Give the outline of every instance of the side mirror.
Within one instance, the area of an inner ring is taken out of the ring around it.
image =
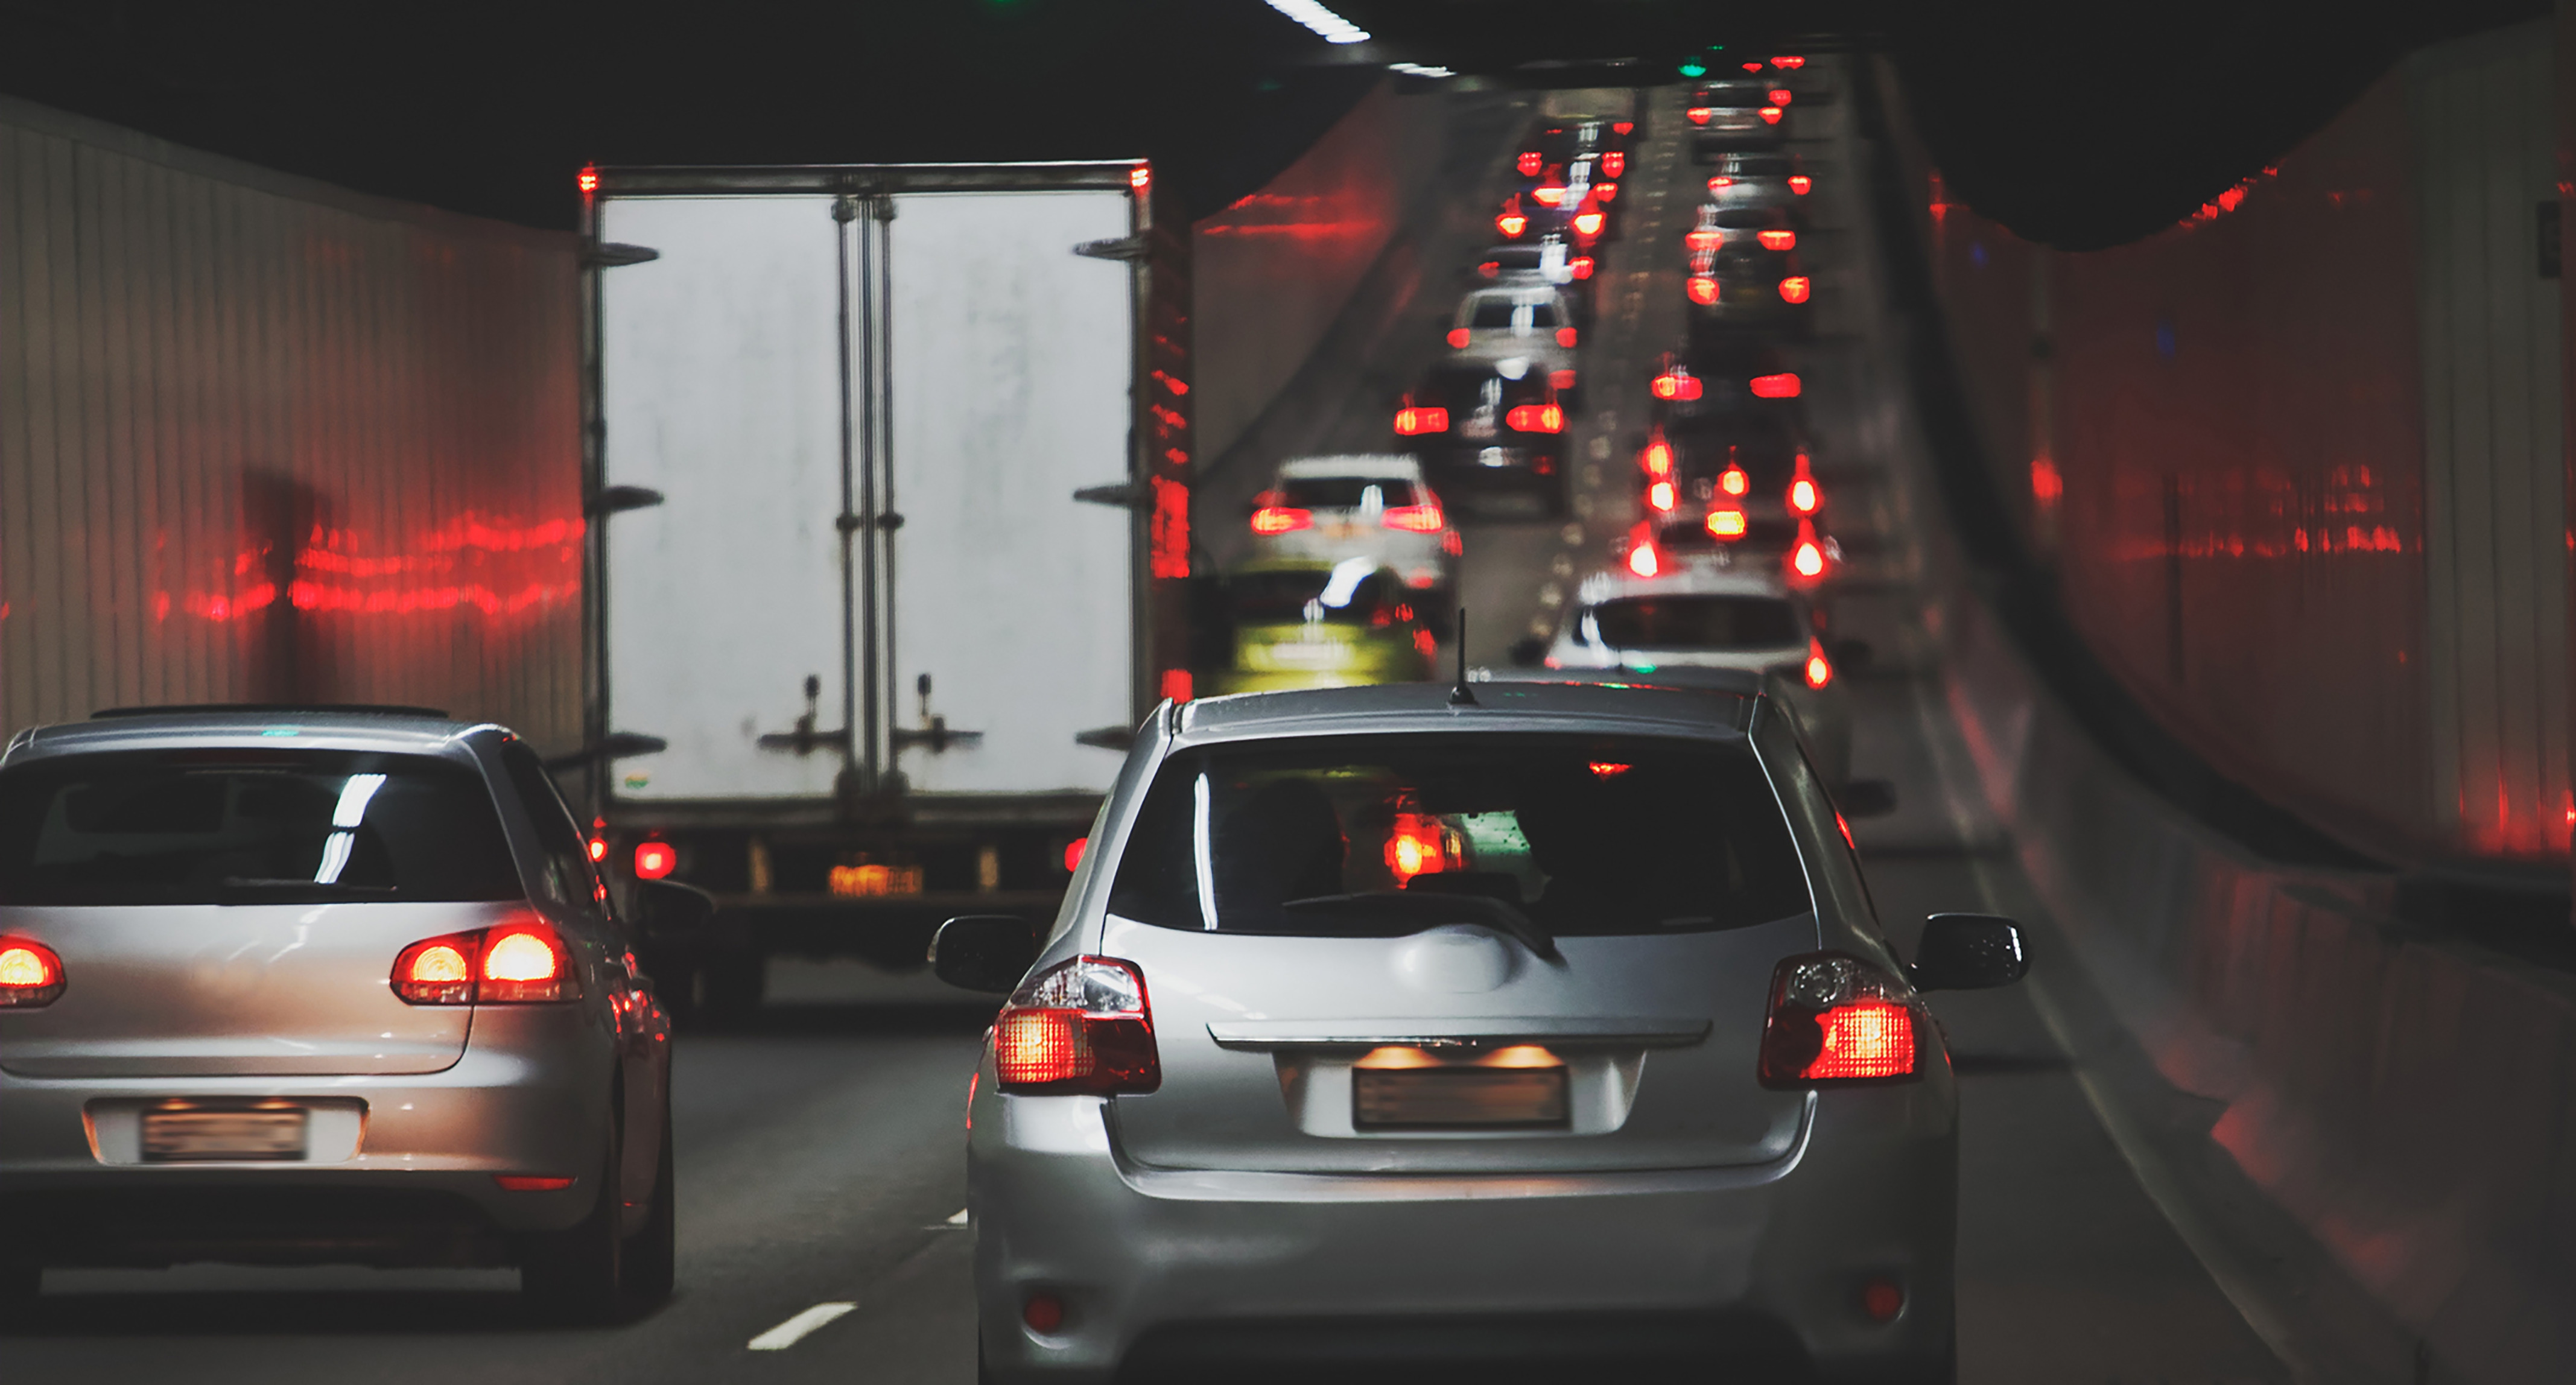
[[[1886,816],[1896,811],[1898,802],[1892,782],[1882,779],[1857,779],[1849,781],[1834,795],[1837,805],[1846,818],[1856,819]]]
[[[1506,655],[1512,666],[1519,668],[1534,668],[1544,663],[1547,645],[1542,638],[1535,636],[1526,636],[1512,643]]]
[[[714,918],[717,906],[713,896],[705,891],[674,880],[635,880],[630,898],[634,924],[642,936],[656,940],[672,940],[702,931]]]
[[[2028,972],[2028,960],[2017,923],[2007,918],[1985,914],[1947,913],[1928,916],[1914,960],[1906,969],[1916,990],[1964,990],[1996,987],[2016,982]]]
[[[1832,661],[1845,674],[1859,675],[1868,672],[1874,661],[1874,648],[1867,641],[1856,639],[1846,639],[1836,643],[1832,649]]]
[[[1036,929],[1017,916],[986,915],[955,917],[942,924],[932,939],[928,959],[935,974],[943,981],[966,990],[1005,995],[1015,988],[1038,956],[1040,940]]]

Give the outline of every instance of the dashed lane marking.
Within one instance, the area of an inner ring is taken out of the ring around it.
[[[783,1351],[814,1332],[854,1310],[857,1304],[850,1302],[826,1302],[816,1304],[751,1339],[747,1344],[748,1349],[756,1351]]]
[[[966,1226],[969,1221],[969,1210],[961,1209],[946,1220],[946,1224],[953,1226]]]

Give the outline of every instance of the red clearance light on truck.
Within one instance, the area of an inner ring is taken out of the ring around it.
[[[1135,964],[1114,958],[1083,956],[1066,961],[1023,984],[996,1018],[992,1040],[1001,1090],[1026,1094],[1144,1094],[1159,1088],[1159,1060],[1145,984]]]
[[[1313,521],[1308,509],[1273,505],[1258,508],[1251,517],[1250,526],[1255,534],[1271,536],[1311,528]]]
[[[1783,70],[1796,70],[1802,68],[1807,60],[1802,56],[1794,55],[1773,56],[1769,61],[1773,67]]]
[[[1418,533],[1437,533],[1445,527],[1445,516],[1436,504],[1390,507],[1381,513],[1381,523],[1386,528]]]
[[[1918,1040],[1912,999],[1897,981],[1862,960],[1833,953],[1817,953],[1783,960],[1776,970],[1759,1065],[1761,1083],[1772,1088],[1842,1083],[1903,1081],[1918,1078]]]
[[[639,879],[656,880],[668,877],[676,868],[676,851],[669,843],[657,841],[648,841],[637,844],[634,854],[634,873]]]
[[[1578,335],[1577,329],[1571,326],[1566,326],[1555,329],[1555,341],[1559,347],[1571,349],[1577,345]]]
[[[1150,166],[1140,165],[1131,170],[1129,177],[1131,188],[1140,193],[1149,190],[1151,179]]]
[[[1446,432],[1449,425],[1448,413],[1445,408],[1408,406],[1399,410],[1395,416],[1394,429],[1399,435],[1412,436],[1421,434]]]
[[[61,995],[68,980],[60,956],[45,944],[26,937],[0,936],[0,1008],[34,1008],[49,1004]]]
[[[577,184],[580,192],[586,195],[595,193],[599,184],[599,177],[595,166],[585,166],[577,176]]]
[[[1794,398],[1799,396],[1802,388],[1800,377],[1793,373],[1781,373],[1754,377],[1749,383],[1750,392],[1758,398],[1772,399]]]
[[[1527,217],[1517,212],[1506,212],[1497,216],[1495,224],[1499,233],[1507,239],[1516,239],[1524,233],[1527,225]]]
[[[1464,349],[1469,343],[1470,333],[1468,328],[1458,327],[1449,330],[1446,335],[1447,344],[1454,349]]]
[[[1617,135],[1626,136],[1633,132],[1635,122],[1629,121],[1613,122],[1612,128]]]
[[[1618,183],[1606,181],[1593,185],[1592,195],[1597,201],[1605,204],[1615,201],[1618,193]]]
[[[1783,88],[1773,88],[1766,93],[1771,104],[1777,106],[1786,107],[1792,104],[1793,93],[1789,89]]]
[[[1571,278],[1579,281],[1591,278],[1595,270],[1595,262],[1591,256],[1577,256],[1568,260],[1567,267]]]

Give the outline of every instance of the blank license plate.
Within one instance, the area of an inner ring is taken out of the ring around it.
[[[306,1157],[308,1113],[303,1107],[282,1109],[147,1111],[142,1120],[142,1157],[149,1162],[234,1161],[294,1161]]]
[[[1354,1125],[1360,1129],[1429,1128],[1561,1127],[1568,1122],[1567,1070],[1560,1066],[1536,1068],[1441,1067],[1379,1070],[1363,1068],[1354,1071]]]

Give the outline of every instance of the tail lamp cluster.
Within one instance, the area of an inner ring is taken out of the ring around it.
[[[1400,409],[1395,416],[1394,431],[1404,436],[1447,432],[1449,425],[1448,411],[1444,408],[1407,406]]]
[[[50,1004],[62,994],[68,981],[61,958],[49,946],[28,937],[0,935],[0,1009],[41,1007]]]
[[[1836,953],[1813,953],[1783,960],[1775,971],[1760,1059],[1760,1080],[1769,1087],[1905,1081],[1919,1077],[1919,1016],[1911,995],[1899,982],[1866,961]]]
[[[571,1000],[581,994],[569,952],[560,935],[547,923],[525,919],[480,930],[445,935],[416,942],[399,953],[391,977],[392,988],[401,999],[415,1005],[455,1005],[541,1003]]]
[[[1135,964],[1114,958],[1081,955],[1026,981],[999,1013],[991,1035],[1001,1090],[1021,1094],[1145,1094],[1159,1088],[1160,1070],[1145,982]]]
[[[1560,433],[1564,426],[1564,412],[1557,404],[1525,404],[1510,409],[1505,416],[1507,426],[1519,432]]]

